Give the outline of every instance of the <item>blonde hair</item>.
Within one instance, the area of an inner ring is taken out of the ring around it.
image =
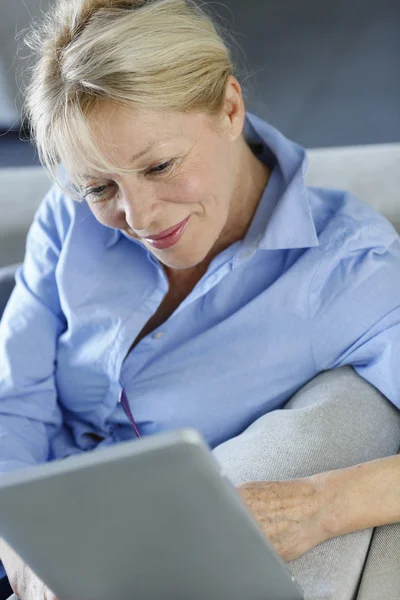
[[[91,137],[87,118],[103,101],[112,101],[117,105],[168,111],[198,111],[216,116],[223,106],[228,78],[234,71],[230,50],[213,20],[198,4],[191,0],[59,0],[40,26],[28,35],[27,44],[39,54],[26,92],[25,111],[41,161],[56,182],[59,163],[73,156],[76,163],[105,172],[119,172],[127,170],[111,164],[100,154]]]

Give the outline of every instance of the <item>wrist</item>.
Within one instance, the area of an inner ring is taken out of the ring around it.
[[[325,472],[313,476],[315,483],[318,487],[321,497],[321,526],[325,534],[327,539],[347,534],[357,530],[364,529],[368,527],[363,508],[360,504],[359,488],[355,477],[356,473],[351,469],[342,469]]]
[[[376,460],[346,468],[318,474],[312,477],[320,491],[323,506],[321,510],[323,526],[329,536],[334,537],[360,530],[375,527],[400,521],[400,456],[394,456]]]

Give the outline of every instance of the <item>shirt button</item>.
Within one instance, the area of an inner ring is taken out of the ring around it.
[[[239,255],[241,259],[246,260],[244,259],[249,259],[254,255],[254,251],[252,250],[244,250],[246,251],[241,251]]]
[[[158,340],[162,338],[163,336],[164,338],[165,333],[161,331],[154,333],[152,337],[154,338],[152,339]]]

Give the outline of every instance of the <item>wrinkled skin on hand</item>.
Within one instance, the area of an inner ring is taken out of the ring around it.
[[[302,479],[283,481],[248,482],[239,486],[237,490],[268,538],[272,543],[280,556],[286,561],[294,560],[332,536],[324,524],[327,508],[323,492],[316,479],[311,477]]]

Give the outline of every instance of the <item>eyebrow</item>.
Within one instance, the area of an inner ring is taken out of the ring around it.
[[[130,159],[129,164],[131,165],[140,158],[147,154],[149,151],[155,147],[159,146],[177,138],[167,138],[169,139],[159,141],[151,142],[141,151],[135,155],[133,155]],[[80,176],[85,180],[88,180],[93,179],[93,175],[84,174]]]
[[[146,154],[153,148],[171,140],[162,140],[164,141],[153,142],[149,143],[142,151],[135,155],[131,157],[130,162],[130,164],[132,164],[137,160]]]

